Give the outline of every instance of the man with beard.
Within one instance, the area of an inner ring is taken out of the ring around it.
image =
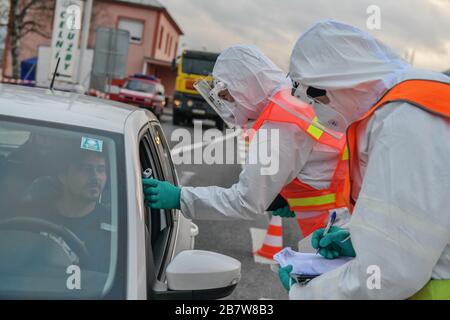
[[[110,221],[111,210],[99,202],[101,198],[108,176],[107,172],[108,168],[105,152],[97,152],[78,148],[66,153],[57,169],[57,173],[51,177],[43,177],[35,180],[33,189],[38,189],[40,184],[48,186],[52,180],[51,197],[47,196],[45,202],[31,201],[38,204],[28,206],[26,215],[52,222],[67,229],[76,235],[84,244],[88,253],[88,261],[82,262],[82,267],[87,269],[106,272],[109,264],[111,234]],[[32,190],[31,193],[37,193]]]

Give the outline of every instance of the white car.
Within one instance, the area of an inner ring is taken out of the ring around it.
[[[142,187],[142,177],[144,173],[158,179],[177,183],[177,177],[166,141],[158,121],[150,112],[123,104],[70,93],[16,86],[0,85],[0,298],[68,299],[73,298],[114,299],[217,299],[229,295],[240,281],[241,265],[237,260],[217,253],[192,250],[198,228],[177,210],[151,210],[145,206]]]

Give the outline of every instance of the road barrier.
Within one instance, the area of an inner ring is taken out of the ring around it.
[[[0,82],[3,83],[21,85],[33,86],[37,83],[36,82],[35,80],[28,80],[16,79],[8,77],[3,77],[1,74],[0,77]]]
[[[88,93],[88,95],[96,97],[103,99],[110,99],[110,95],[106,93],[93,89],[90,89]]]

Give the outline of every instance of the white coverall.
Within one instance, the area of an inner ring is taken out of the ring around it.
[[[450,279],[450,122],[401,101],[384,106],[362,125],[357,133],[360,170],[351,173],[361,189],[353,214],[348,225],[353,246],[357,255],[355,259],[340,268],[316,278],[305,286],[295,284],[290,291],[290,299],[405,299],[414,295],[431,279]],[[331,107],[341,113],[350,124],[370,109],[392,85],[407,79],[431,79],[449,83],[450,79],[444,75],[413,68],[390,50],[367,34],[353,27],[332,21],[325,21],[317,24],[304,33],[297,42],[292,53],[290,70],[292,79],[305,85],[327,90]],[[370,277],[377,268],[381,273],[381,287],[372,288],[376,281]]]
[[[239,177],[239,181],[228,189],[215,186],[205,187],[182,187],[181,194],[181,210],[186,217],[193,219],[218,220],[233,219],[243,219],[250,220],[265,212],[282,189],[286,185],[297,177],[302,181],[318,189],[328,188],[340,154],[330,147],[319,145],[306,133],[293,124],[265,123],[261,129],[278,129],[280,140],[273,149],[270,140],[273,136],[268,134],[265,140],[255,137],[250,144],[249,151],[249,159],[254,154],[258,154],[258,148],[265,150],[271,150],[272,157],[276,157],[279,162],[279,170],[273,175],[261,175],[261,168],[264,168],[259,161],[255,164],[246,164]],[[291,82],[281,70],[263,54],[260,50],[253,46],[235,46],[225,50],[219,57],[214,68],[213,75],[214,79],[224,82],[235,101],[239,120],[255,120],[268,104],[269,98],[282,88],[291,88]],[[341,211],[340,219],[343,224],[348,211]],[[258,140],[259,146],[254,142]]]

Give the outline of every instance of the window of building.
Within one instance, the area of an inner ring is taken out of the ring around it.
[[[166,54],[170,55],[172,47],[173,38],[174,37],[170,36],[169,43],[168,53]]]
[[[162,43],[164,32],[164,27],[161,27],[160,32],[159,39],[159,43],[158,48],[161,49],[162,47]]]
[[[129,31],[130,35],[130,43],[133,43],[138,44],[142,43],[143,35],[143,31],[144,25],[143,21],[121,18],[119,21],[119,29],[125,30]]]
[[[168,51],[169,39],[170,36],[168,32],[166,35],[165,51],[164,51],[166,55]]]
[[[174,51],[173,56],[176,58],[177,53],[178,49],[178,42],[176,42],[174,47]]]

